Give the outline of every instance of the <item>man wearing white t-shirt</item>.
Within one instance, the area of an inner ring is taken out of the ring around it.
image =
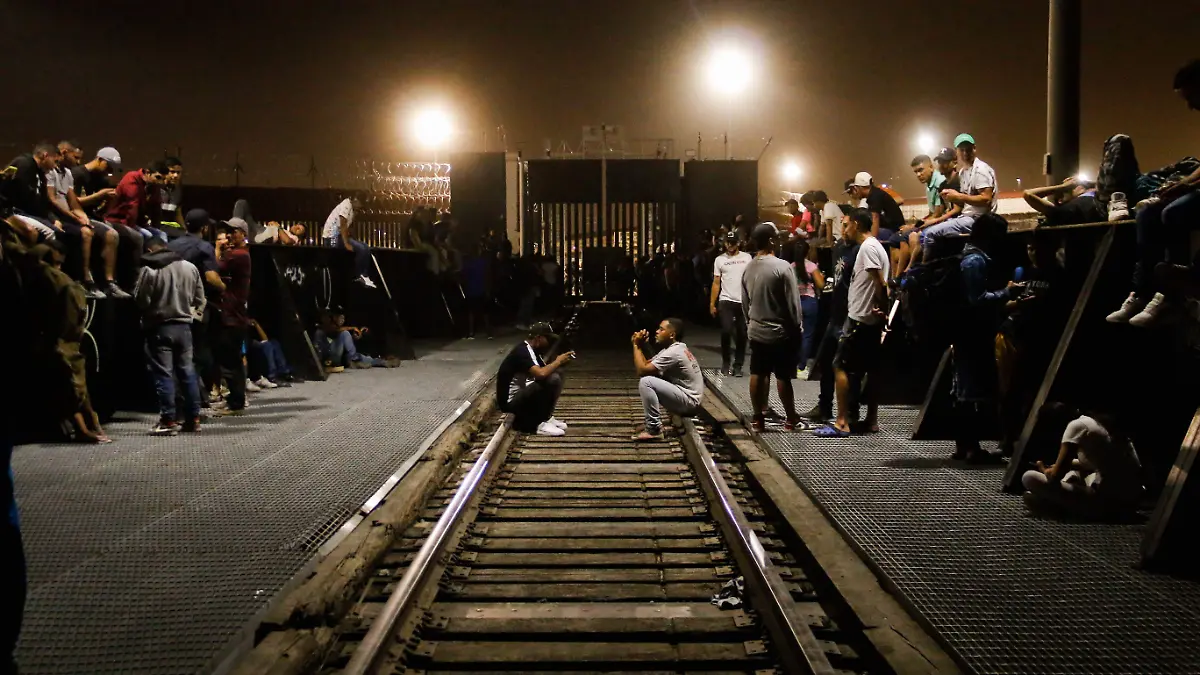
[[[722,374],[742,377],[747,340],[747,319],[742,302],[742,275],[752,258],[751,254],[739,251],[739,238],[736,231],[731,231],[725,237],[725,252],[717,257],[714,262],[713,281],[710,300],[710,312],[713,317],[719,317],[721,322]],[[731,366],[731,342],[734,342],[735,350]]]
[[[843,214],[841,208],[835,203],[830,201],[826,193],[820,189],[811,193],[813,202],[814,217],[819,217],[820,223],[817,229],[817,236],[832,245],[842,238],[842,226]]]
[[[354,254],[354,266],[355,282],[370,288],[376,287],[369,275],[371,264],[371,253],[365,244],[352,238],[356,212],[360,207],[357,198],[346,198],[331,211],[322,229],[322,238],[326,244],[335,248],[344,248]]]
[[[881,348],[882,332],[885,324],[884,303],[886,299],[886,281],[889,277],[890,266],[888,253],[881,243],[871,235],[873,217],[866,209],[855,209],[850,213],[844,228],[846,240],[859,242],[860,248],[855,261],[848,292],[848,305],[847,318],[834,360],[836,397],[838,405],[836,423],[816,430],[815,435],[830,438],[848,437],[851,432],[848,416],[851,376],[866,382],[860,397],[868,405],[863,427],[868,434],[878,432],[877,410],[871,378],[866,377],[876,368]]]
[[[949,235],[970,233],[974,223],[980,216],[995,211],[998,185],[995,171],[987,163],[977,158],[975,140],[969,133],[958,134],[954,142],[957,155],[960,190],[946,189],[941,191],[941,198],[946,204],[962,206],[962,213],[958,216],[921,230],[920,247],[924,249],[936,243],[938,239]]]

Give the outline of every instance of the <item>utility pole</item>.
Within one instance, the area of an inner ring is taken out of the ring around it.
[[[1082,0],[1049,0],[1049,30],[1047,86],[1047,151],[1043,168],[1048,184],[1058,184],[1079,172],[1080,125],[1080,81]]]
[[[235,180],[235,187],[240,187],[240,176],[244,170],[240,163],[240,153],[235,152],[235,163],[233,167],[233,171]]]
[[[315,189],[316,178],[318,174],[318,170],[315,161],[315,156],[310,156],[310,164],[307,173],[310,178],[310,188]]]

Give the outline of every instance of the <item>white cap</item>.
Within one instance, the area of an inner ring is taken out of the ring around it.
[[[867,187],[871,185],[872,181],[872,176],[866,172],[858,172],[855,177],[852,185],[856,187]]]
[[[112,147],[103,147],[97,152],[96,157],[104,160],[115,167],[119,167],[121,164],[121,157],[118,151]]]

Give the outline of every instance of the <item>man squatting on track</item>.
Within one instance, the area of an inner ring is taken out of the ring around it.
[[[660,406],[673,414],[686,415],[700,408],[703,393],[704,383],[700,365],[683,341],[683,321],[676,318],[667,318],[661,322],[655,334],[655,342],[661,348],[650,361],[646,359],[642,347],[650,335],[644,330],[634,333],[631,338],[635,371],[640,376],[639,393],[644,407],[645,427],[633,440],[639,441],[649,441],[663,438],[660,414]]]
[[[568,425],[552,417],[563,388],[562,378],[558,371],[564,364],[576,357],[574,351],[561,354],[547,365],[541,357],[558,338],[548,323],[537,323],[529,328],[528,338],[515,346],[501,363],[496,380],[497,405],[502,411],[514,414],[514,429],[520,432],[549,436],[564,436]]]

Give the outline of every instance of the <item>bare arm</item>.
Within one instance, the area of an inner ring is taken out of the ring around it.
[[[880,226],[880,214],[877,212],[871,212],[872,221],[871,236],[878,238]]]
[[[886,283],[882,269],[869,269],[870,278],[873,283],[873,304],[877,311],[883,314],[885,310],[886,292]]]
[[[210,285],[219,291],[224,292],[226,288],[222,279],[217,271],[206,271],[204,274],[204,280]]]
[[[979,195],[971,195],[952,190],[946,191],[943,195],[943,199],[952,203],[979,206],[985,206],[991,203],[994,190],[992,187],[982,188]]]
[[[1041,461],[1037,461],[1037,468],[1043,472],[1049,479],[1061,478],[1067,468],[1070,464],[1070,460],[1076,452],[1075,444],[1063,442],[1060,446],[1058,455],[1053,465],[1049,467],[1045,467]]]
[[[642,344],[647,337],[647,331],[640,331],[633,334],[631,341],[633,348],[633,356],[636,374],[640,377],[649,376],[660,376],[659,369],[646,359],[642,349]]]
[[[84,210],[73,188],[67,194],[68,205],[72,216],[82,224],[89,224],[90,220]]]
[[[558,370],[573,354],[573,352],[568,352],[560,355],[546,366],[539,366],[535,365],[530,368],[529,373],[530,377],[540,380],[548,377]]]
[[[715,275],[714,278],[710,295],[710,311],[715,316],[717,312],[717,305],[720,293],[722,281],[720,275]]]
[[[812,272],[811,277],[814,287],[819,291],[824,289],[826,281],[825,277],[819,269],[817,269]]]

